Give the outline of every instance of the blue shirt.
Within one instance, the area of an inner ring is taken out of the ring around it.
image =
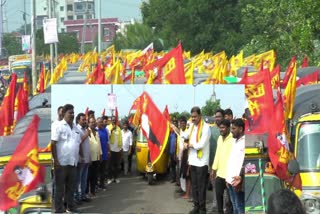
[[[107,147],[109,136],[108,138],[108,133],[106,129],[104,128],[100,128],[102,129],[97,129],[97,130],[99,134],[101,144],[102,154],[102,160],[108,160],[108,147]]]
[[[170,149],[169,154],[175,154],[176,150],[176,147],[177,137],[175,133],[176,132],[171,131],[173,132],[170,132],[169,139]]]

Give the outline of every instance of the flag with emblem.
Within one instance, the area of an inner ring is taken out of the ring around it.
[[[18,205],[18,200],[21,195],[37,187],[37,185],[44,181],[44,168],[40,164],[38,158],[38,128],[40,120],[39,116],[34,116],[25,133],[20,140],[15,150],[5,168],[0,178],[0,210],[5,211],[9,209]]]
[[[159,83],[172,84],[185,84],[186,82],[184,71],[183,57],[182,52],[182,46],[180,42],[179,45],[166,54],[161,58],[157,60],[150,64],[147,65],[142,69],[146,72],[153,77],[154,81],[156,79],[160,81]]]

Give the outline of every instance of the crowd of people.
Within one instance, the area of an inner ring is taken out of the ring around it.
[[[58,108],[58,119],[52,123],[52,127],[51,144],[53,159],[54,170],[53,175],[53,213],[78,212],[77,205],[89,202],[95,198],[98,191],[105,191],[108,184],[115,183],[120,183],[119,175],[120,167],[120,161],[123,165],[124,171],[124,176],[131,172],[131,162],[134,136],[129,128],[129,123],[127,120],[123,121],[120,127],[115,117],[104,116],[96,118],[93,111],[89,111],[88,114],[80,113],[75,117],[74,112],[74,105],[67,104]]]
[[[244,213],[244,186],[243,188],[244,174],[243,166],[245,151],[245,139],[244,135],[245,125],[243,118],[235,119],[231,109],[222,110],[218,109],[213,116],[215,121],[214,124],[209,124],[204,121],[199,107],[195,107],[191,109],[191,121],[183,117],[178,120],[174,118],[171,124],[172,131],[169,137],[170,161],[175,163],[170,164],[172,169],[175,165],[177,170],[171,170],[171,174],[172,182],[175,182],[180,188],[176,191],[181,193],[183,198],[193,201],[193,208],[189,213],[207,213],[206,202],[207,189],[213,190],[213,208],[214,213]],[[175,154],[176,158],[171,157]],[[171,136],[175,133],[175,137]],[[176,148],[175,152],[172,148]]]
[[[244,197],[244,173],[245,139],[245,123],[243,118],[235,119],[231,109],[218,109],[214,114],[214,124],[207,123],[203,118],[199,107],[192,107],[191,112],[191,120],[184,117],[176,118],[171,118],[170,131],[166,151],[169,157],[168,167],[170,181],[178,186],[177,193],[181,193],[181,197],[193,203],[193,208],[189,213],[194,214],[207,213],[206,200],[207,189],[213,191],[213,213],[242,214],[245,206]],[[97,192],[106,190],[106,185],[113,183],[119,184],[120,163],[122,161],[124,176],[131,172],[131,163],[136,135],[136,130],[132,130],[128,121],[123,119],[120,125],[116,118],[104,116],[96,118],[92,110],[88,114],[80,113],[74,116],[74,108],[70,103],[58,108],[58,119],[52,123],[52,130],[51,143],[54,169],[53,178],[53,212],[57,213],[70,212],[78,212],[77,205],[92,201],[96,196]],[[299,201],[299,206],[294,206],[294,213],[298,213],[304,209],[299,199],[290,191],[283,190],[272,194],[268,201],[268,214],[270,210],[288,209],[279,207],[279,200],[286,201]],[[278,211],[274,213],[283,213]]]

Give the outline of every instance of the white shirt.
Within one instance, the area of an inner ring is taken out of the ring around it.
[[[131,145],[132,147],[132,132],[128,129],[127,131],[121,130],[122,136],[122,147],[124,152],[128,152],[130,147]]]
[[[239,176],[241,171],[242,166],[244,161],[245,151],[245,136],[242,136],[242,137],[237,140],[238,139],[234,139],[230,153],[227,165],[227,169],[226,182],[230,184],[233,180],[234,175],[235,176]]]
[[[183,131],[181,128],[180,130],[179,143],[178,147],[179,145],[179,150],[178,159],[181,160],[182,160],[182,156],[184,147],[184,140],[189,138],[189,135],[188,137],[190,130],[186,129]]]
[[[90,163],[91,158],[90,155],[90,148],[89,137],[87,137],[81,144],[81,146],[83,154],[83,163]],[[86,135],[86,131],[85,128],[81,127],[78,123],[77,126],[78,130],[79,128],[80,134],[80,138],[81,138]],[[81,163],[81,160],[78,161]]]
[[[71,128],[68,123],[64,120],[63,120],[61,121],[60,121],[56,124],[55,129],[51,134],[51,138],[52,140],[58,142],[56,143],[57,153],[57,157],[59,161],[60,165],[64,166],[69,165],[73,166],[77,166],[77,165],[79,158],[79,151],[81,140],[80,135],[80,131],[74,123],[72,129]]]
[[[196,138],[198,127],[199,126],[194,125],[194,127],[192,131],[192,133],[190,133],[189,143],[193,145],[194,148],[189,148],[189,154],[188,159],[189,165],[200,167],[207,165],[209,165],[209,141],[211,134],[211,132],[208,124],[204,122],[202,130],[201,138],[200,138],[199,142],[196,142]],[[202,157],[200,158],[197,157],[197,151],[199,150],[202,149]],[[191,132],[191,128],[189,128],[190,130]],[[193,125],[189,126],[192,127],[192,126]]]

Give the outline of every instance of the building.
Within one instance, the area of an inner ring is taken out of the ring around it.
[[[69,33],[74,33],[76,34],[79,41],[80,42],[86,44],[92,44],[97,40],[98,30],[98,19],[88,19],[86,20],[81,19],[77,20],[70,20],[64,21],[64,25],[66,28],[66,32]],[[118,18],[103,18],[101,19],[102,43],[102,48],[106,47],[111,43],[115,36],[118,29],[119,23],[120,25]]]
[[[36,10],[37,18],[37,28],[41,28],[43,24],[42,23],[44,18],[49,18],[49,1],[51,1],[52,7],[52,17],[57,18],[57,22],[58,32],[61,33],[66,32],[66,26],[64,25],[64,21],[72,20],[93,19],[95,18],[95,9],[94,0],[37,0]]]

